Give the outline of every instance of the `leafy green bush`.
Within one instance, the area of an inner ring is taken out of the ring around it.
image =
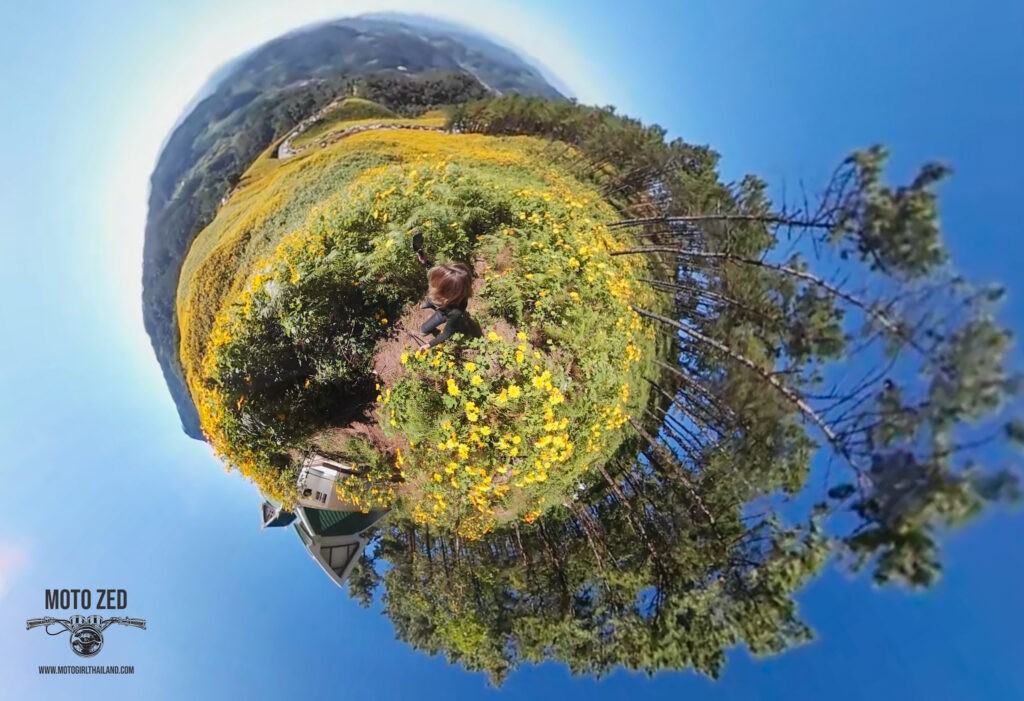
[[[654,304],[651,290],[634,282],[645,264],[608,255],[621,244],[603,225],[614,214],[595,192],[555,168],[543,168],[536,141],[415,132],[361,137],[418,146],[442,157],[368,168],[339,195],[312,211],[305,225],[284,238],[267,258],[259,262],[241,294],[225,299],[208,342],[196,394],[205,431],[216,449],[272,493],[284,489],[270,456],[305,445],[311,435],[334,421],[339,409],[373,403],[372,359],[405,308],[425,294],[425,274],[409,249],[411,228],[422,229],[435,260],[476,262],[481,278],[469,310],[486,334],[482,339],[458,338],[435,351],[404,356],[406,374],[380,390],[376,417],[390,437],[394,465],[407,479],[399,491],[384,487],[382,470],[375,478],[346,482],[343,495],[365,507],[403,505],[417,521],[457,527],[467,535],[483,533],[498,521],[535,515],[564,500],[595,461],[606,459],[623,440],[623,422],[643,407],[648,393],[641,371],[657,351],[653,330],[628,308],[631,302]]]

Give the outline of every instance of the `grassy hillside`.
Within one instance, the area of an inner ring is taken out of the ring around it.
[[[287,501],[292,474],[288,464],[305,448],[328,441],[335,452],[359,458],[367,478],[348,485],[346,496],[362,505],[402,508],[418,522],[457,527],[465,535],[479,535],[502,521],[531,518],[564,500],[595,463],[608,460],[626,441],[625,418],[642,413],[649,395],[641,373],[660,353],[653,329],[629,309],[629,302],[657,306],[653,291],[635,281],[646,273],[646,263],[608,255],[627,241],[603,226],[616,215],[595,188],[572,175],[543,139],[415,131],[397,128],[356,134],[281,162],[265,153],[253,164],[214,221],[198,236],[184,264],[178,294],[182,362],[208,438],[218,452],[268,492]],[[437,259],[470,262],[479,276],[469,310],[480,326],[480,335],[422,353],[412,335],[425,314],[413,306],[425,293],[425,276],[409,249],[411,228],[420,227]],[[374,375],[388,353],[399,359],[393,371]],[[332,120],[331,129],[344,130],[349,122]],[[372,428],[353,432],[354,422]]]
[[[300,146],[306,143],[312,142],[331,133],[340,124],[347,124],[361,120],[370,121],[377,121],[394,118],[398,115],[389,109],[372,101],[357,97],[349,97],[329,107],[324,114],[298,136],[293,142],[295,146]]]
[[[416,115],[432,107],[484,97],[489,89],[559,97],[537,71],[506,50],[478,37],[470,42],[465,33],[454,35],[438,29],[419,29],[407,23],[390,20],[352,19],[305,28],[275,40],[238,59],[224,71],[217,86],[191,110],[169,137],[152,175],[143,264],[143,304],[145,325],[187,433],[199,438],[198,417],[185,388],[177,356],[178,339],[173,304],[180,266],[195,235],[211,221],[222,200],[261,151],[288,132],[302,120],[342,96],[357,92],[404,116]]]

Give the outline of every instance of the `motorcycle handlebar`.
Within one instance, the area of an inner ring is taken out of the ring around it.
[[[145,619],[117,617],[109,620],[120,624],[134,627],[145,630],[146,628],[146,623]]]
[[[57,618],[49,617],[28,619],[26,622],[26,629],[30,630],[36,627],[47,626],[59,622]]]
[[[115,623],[146,630],[146,619],[134,618],[115,617],[103,621],[103,628]],[[68,621],[47,616],[42,618],[26,619],[26,629],[30,630],[36,627],[47,626],[55,624],[62,624],[67,628],[69,624]]]

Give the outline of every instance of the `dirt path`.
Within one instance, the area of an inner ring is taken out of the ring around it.
[[[390,333],[376,344],[373,361],[373,371],[376,376],[375,382],[381,392],[395,384],[405,371],[400,358],[405,353],[412,353],[434,337],[420,331],[422,324],[433,314],[433,310],[420,308],[420,299],[406,305],[390,324]],[[381,453],[391,455],[396,448],[407,449],[404,439],[390,439],[384,433],[380,424],[384,419],[378,413],[379,405],[374,401],[361,408],[355,416],[347,416],[319,432],[312,440],[315,449],[328,455],[341,450],[347,441],[354,439],[365,439]],[[470,319],[479,325],[481,319],[486,320],[486,327],[475,329],[478,334],[492,331],[508,343],[516,343],[516,329],[503,319],[490,318],[487,312],[487,304],[481,294],[488,272],[500,274],[511,265],[511,248],[506,248],[491,263],[481,257],[472,261],[473,272],[472,293],[467,306]],[[347,129],[336,138],[356,132]],[[386,128],[395,128],[394,125],[382,125]],[[463,354],[470,353],[474,352],[466,349]],[[365,125],[359,131],[368,130]]]
[[[363,132],[381,130],[411,130],[445,132],[443,127],[413,124],[399,124],[375,123],[358,125],[339,131],[328,134],[318,141],[299,148],[292,148],[292,141],[300,136],[319,119],[320,112],[305,120],[282,141],[277,150],[277,158],[283,160],[302,153],[308,149],[315,146],[321,148],[325,147],[349,136]]]
[[[412,353],[434,337],[420,332],[421,325],[433,314],[433,310],[419,308],[420,299],[403,307],[397,319],[391,320],[389,334],[377,342],[373,362],[374,381],[381,392],[392,386],[405,371],[400,358],[405,353]],[[403,439],[389,439],[384,433],[380,424],[384,419],[378,414],[379,404],[374,401],[362,407],[353,415],[347,415],[321,430],[311,440],[311,446],[321,454],[331,455],[341,451],[346,442],[353,439],[365,439],[381,453],[391,455],[397,447],[404,449],[408,446]],[[473,296],[469,300],[468,309],[470,316],[484,312],[484,308],[478,294],[483,284],[487,265],[481,258],[474,262]],[[510,340],[514,337],[514,331],[509,327],[495,330]]]
[[[432,314],[432,310],[419,308],[419,301],[407,305],[392,326],[392,334],[378,342],[374,357],[374,370],[382,386],[391,386],[402,372],[401,355],[406,352],[414,352],[422,345],[432,340],[433,336],[421,334],[420,327]],[[470,319],[479,323],[480,319],[487,318],[486,305],[479,294],[485,282],[485,276],[490,264],[481,257],[472,262],[474,271],[471,296],[467,308]],[[515,329],[503,320],[488,319],[487,328],[478,330],[482,332],[493,331],[509,343],[515,343]],[[500,271],[502,264],[499,260],[497,266]]]

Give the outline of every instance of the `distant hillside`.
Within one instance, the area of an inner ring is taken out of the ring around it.
[[[462,67],[471,71],[491,88],[500,93],[514,93],[535,95],[551,99],[571,96],[569,88],[541,65],[534,66],[523,63],[525,57],[509,47],[501,45],[467,27],[421,15],[382,12],[365,15],[355,20],[369,26],[377,24],[402,25],[409,31],[429,40],[437,46],[447,48],[457,57]],[[513,69],[506,75],[499,69],[506,66]]]
[[[183,259],[198,232],[212,220],[223,198],[229,193],[250,163],[270,144],[287,134],[295,125],[340,96],[355,93],[374,100],[403,115],[418,114],[431,107],[469,101],[491,93],[515,93],[553,98],[563,96],[545,80],[541,72],[509,50],[464,29],[399,16],[345,19],[298,30],[263,45],[219,70],[220,82],[200,100],[169,136],[152,175],[143,264],[143,305],[145,325],[187,435],[202,438],[195,409],[182,380],[174,294]]]

